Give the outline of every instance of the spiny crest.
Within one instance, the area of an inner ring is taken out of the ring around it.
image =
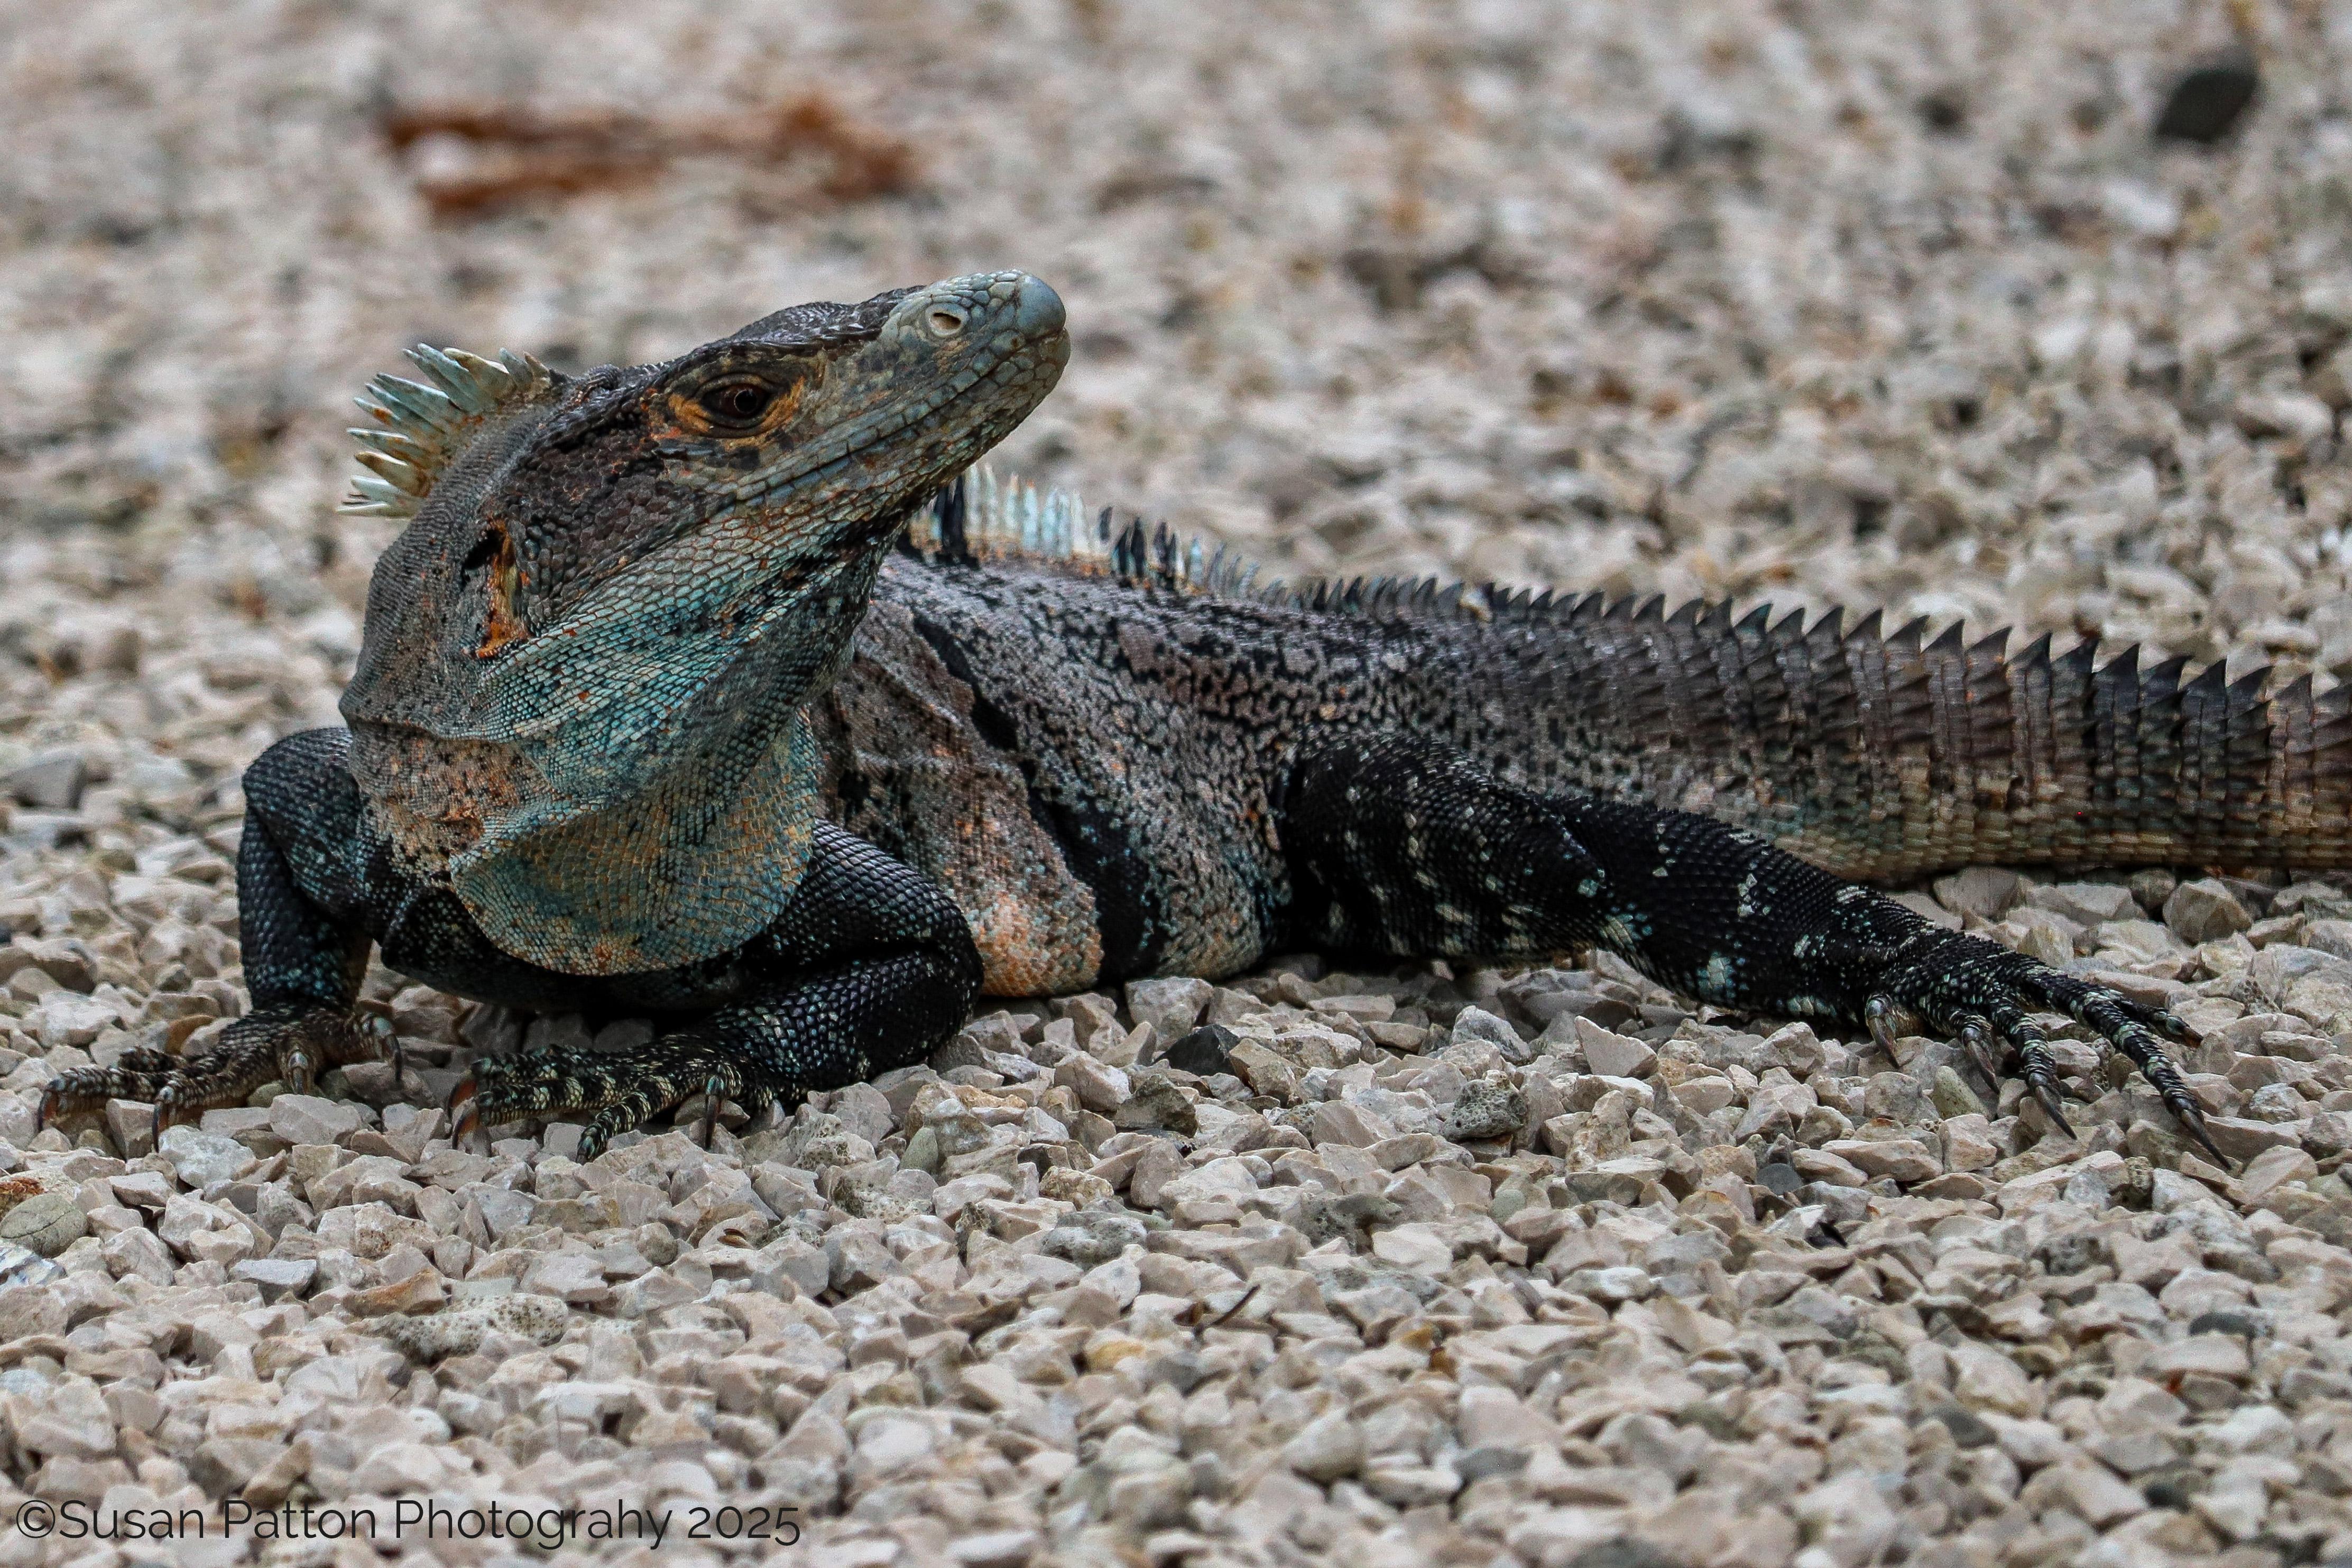
[[[542,398],[562,379],[530,354],[502,350],[495,362],[458,350],[437,350],[420,344],[407,355],[425,374],[430,385],[380,374],[356,403],[376,424],[349,430],[361,447],[357,460],[371,472],[357,477],[339,510],[348,514],[407,518],[415,514],[442,471],[462,452],[486,420],[503,410]]]
[[[974,466],[910,520],[908,544],[917,552],[963,563],[1019,558],[1109,564],[1109,554],[1084,518],[1083,503],[1074,491],[1044,489],[1015,478],[1000,478],[990,465],[981,462]]]
[[[1013,477],[999,477],[989,464],[977,464],[910,520],[907,543],[917,553],[953,563],[1024,560],[1063,563],[1114,575],[1124,581],[1213,595],[1239,595],[1252,593],[1257,568],[1220,546],[1212,553],[1197,540],[1181,540],[1163,523],[1149,529],[1139,517],[1118,528],[1108,507],[1090,521],[1075,491],[1037,487]]]

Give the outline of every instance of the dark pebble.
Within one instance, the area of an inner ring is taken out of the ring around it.
[[[1170,1068],[1205,1078],[1227,1071],[1229,1051],[1239,1043],[1239,1035],[1223,1025],[1210,1025],[1193,1030],[1177,1039],[1168,1049],[1163,1059]]]
[[[2154,131],[2158,137],[2205,145],[2217,143],[2231,132],[2253,101],[2259,88],[2259,76],[2252,55],[2240,50],[2189,69],[2179,79],[2164,105]]]
[[[1934,1418],[1943,1425],[1959,1447],[1969,1449],[1982,1447],[1995,1442],[1995,1435],[1990,1426],[1971,1411],[1957,1405],[1945,1405],[1937,1407],[1931,1413]]]
[[[2205,1489],[2204,1477],[2191,1466],[2168,1467],[2150,1473],[2140,1479],[2141,1491],[2153,1507],[2186,1510],[2196,1494]]]
[[[1931,91],[1921,98],[1916,106],[1920,118],[1930,132],[1947,136],[1963,133],[1967,127],[1969,107],[1965,92],[1958,87],[1947,86]]]
[[[2189,1334],[2194,1335],[2210,1333],[2232,1335],[2251,1340],[2262,1337],[2266,1331],[2263,1324],[2252,1315],[2241,1311],[2216,1310],[2201,1313],[2189,1324]]]

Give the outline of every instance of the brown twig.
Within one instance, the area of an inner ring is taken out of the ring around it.
[[[916,182],[916,159],[909,144],[854,121],[825,95],[810,93],[749,114],[664,121],[611,110],[548,116],[511,105],[419,107],[393,112],[382,131],[395,152],[404,153],[429,138],[450,138],[470,148],[469,166],[456,174],[420,174],[417,190],[439,218],[471,218],[535,197],[561,197],[644,184],[680,157],[719,156],[772,165],[813,157],[824,162],[814,189],[833,201],[859,201],[907,190]]]

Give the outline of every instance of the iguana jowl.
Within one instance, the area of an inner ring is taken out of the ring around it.
[[[146,1049],[57,1080],[47,1110],[147,1099],[166,1121],[376,1052],[354,1004],[372,943],[387,966],[453,993],[527,1009],[660,1016],[670,1031],[625,1056],[545,1047],[476,1064],[477,1112],[488,1121],[587,1113],[582,1152],[698,1092],[758,1110],[922,1058],[961,1023],[976,994],[1044,995],[1145,974],[1229,975],[1281,949],[1525,963],[1597,942],[1695,997],[1767,1013],[1878,1023],[1899,1008],[1968,1041],[1990,1073],[1997,1043],[2055,1115],[2056,1072],[2031,1012],[2069,1013],[2128,1057],[2200,1139],[2197,1109],[2158,1042],[2178,1021],[1978,937],[1950,933],[1836,874],[1898,879],[1976,862],[2352,865],[2352,735],[2343,694],[2112,660],[1858,626],[1404,585],[1252,592],[1237,573],[1050,504],[968,493],[958,478],[1047,395],[1068,353],[1060,300],[1040,281],[1011,272],[781,312],[667,364],[558,376],[525,358],[417,353],[433,386],[379,379],[358,505],[415,519],[377,565],[345,729],[290,736],[252,765],[237,877],[251,1012],[194,1062]]]

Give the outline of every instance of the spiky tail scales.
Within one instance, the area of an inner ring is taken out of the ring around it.
[[[2219,663],[2185,680],[2188,660],[2175,657],[2143,670],[2136,647],[2099,664],[2095,641],[2053,656],[2047,635],[2010,657],[2008,631],[1966,644],[1958,626],[1923,646],[1924,621],[1883,636],[1876,613],[1848,630],[1842,613],[1770,621],[1765,609],[1735,620],[1724,605],[1604,605],[1595,597],[1550,612],[1564,664],[1593,671],[1580,708],[1592,727],[1617,731],[1585,754],[1633,760],[1589,783],[1597,792],[1697,809],[1751,828],[1822,868],[1864,880],[1899,880],[1971,864],[2171,865],[2324,869],[2352,868],[2352,688],[2316,692],[2307,675],[2282,681],[2265,668],[2231,681]]]

